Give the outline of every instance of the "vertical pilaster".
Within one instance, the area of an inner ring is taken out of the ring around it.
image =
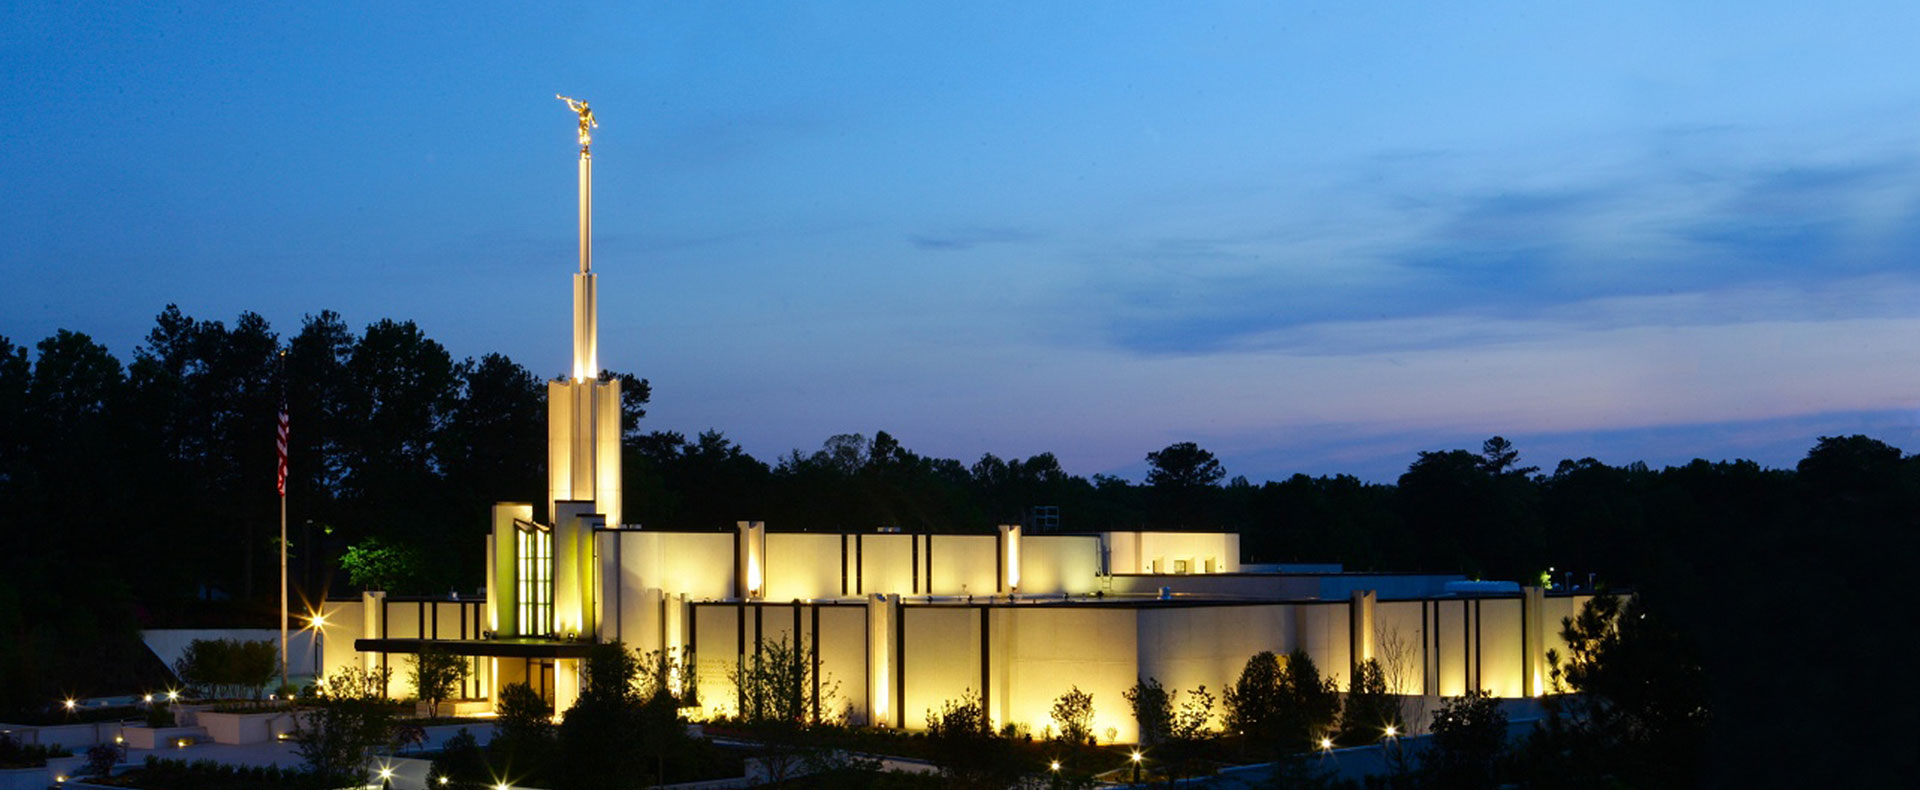
[[[1536,697],[1545,693],[1546,670],[1545,665],[1544,610],[1545,588],[1538,586],[1522,586],[1522,611],[1521,616],[1523,661],[1521,667],[1523,687],[1523,694],[1528,697]]]
[[[1377,592],[1373,590],[1356,590],[1351,593],[1351,601],[1349,622],[1350,628],[1350,651],[1351,661],[1356,667],[1374,657],[1375,612],[1377,600]]]

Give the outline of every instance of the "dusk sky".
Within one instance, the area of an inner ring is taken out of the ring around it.
[[[915,452],[965,460],[1053,451],[1071,473],[1140,476],[1146,451],[1195,440],[1252,480],[1345,472],[1391,482],[1421,450],[1468,448],[1501,433],[1534,465],[1590,455],[1611,464],[1741,458],[1788,468],[1822,435],[1864,433],[1920,451],[1920,3],[1609,3],[1582,10],[1530,3],[610,3],[554,10],[543,4],[284,3],[191,5],[14,1],[0,7],[0,332],[29,346],[61,327],[89,333],[127,361],[167,302],[202,320],[259,311],[285,336],[324,308],[358,328],[383,317],[414,320],[459,358],[500,351],[545,377],[566,368],[575,234],[573,118],[555,92],[592,101],[602,365],[651,378],[650,428],[723,431],[764,461],[843,432],[889,431]]]

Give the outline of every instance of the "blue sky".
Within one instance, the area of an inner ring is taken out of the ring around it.
[[[304,314],[335,308],[354,324],[410,317],[460,357],[500,350],[545,376],[565,367],[574,236],[571,119],[554,92],[589,98],[596,110],[596,268],[602,275],[602,363],[653,379],[653,427],[690,433],[716,426],[764,459],[841,432],[890,431],[916,451],[965,459],[1055,451],[1072,472],[1139,475],[1146,451],[1194,439],[1251,479],[1343,472],[1389,481],[1421,450],[1466,447],[1503,433],[1536,465],[1591,455],[1611,463],[1743,457],[1788,467],[1822,434],[1864,432],[1920,450],[1920,56],[1920,8],[1908,3],[1615,3],[1584,9],[1512,3],[610,3],[547,9],[521,4],[85,4],[23,1],[0,12],[0,334],[29,344],[61,327],[87,331],[127,358],[166,302],[204,319],[256,311],[290,334]]]

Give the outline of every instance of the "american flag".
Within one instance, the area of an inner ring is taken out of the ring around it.
[[[277,430],[277,450],[278,454],[277,477],[277,490],[280,497],[285,498],[288,467],[288,452],[289,418],[286,404],[283,398],[278,415]]]

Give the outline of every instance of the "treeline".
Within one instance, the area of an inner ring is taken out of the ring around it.
[[[440,592],[481,586],[481,534],[490,502],[544,500],[545,378],[501,355],[459,360],[410,322],[382,320],[355,331],[330,311],[310,316],[287,338],[250,312],[230,324],[191,318],[170,306],[126,362],[83,334],[62,331],[27,348],[0,337],[0,691],[13,702],[87,690],[63,678],[104,678],[137,656],[136,626],[215,625],[222,611],[258,619],[276,605],[275,417],[283,392],[292,420],[288,516],[296,589],[306,598],[350,590],[337,558],[372,537],[431,558],[394,581],[396,592]],[[1869,654],[1855,615],[1892,606],[1920,524],[1920,460],[1867,436],[1823,438],[1793,470],[1767,469],[1749,461],[1699,462],[1662,469],[1567,459],[1546,470],[1524,465],[1515,447],[1495,436],[1478,449],[1420,452],[1394,486],[1338,475],[1259,482],[1233,476],[1205,449],[1185,442],[1151,452],[1145,481],[1068,474],[1051,454],[966,461],[921,456],[887,433],[834,435],[816,450],[757,460],[717,430],[693,436],[641,430],[650,382],[625,373],[623,378],[627,521],[655,528],[723,529],[740,519],[765,520],[774,530],[899,527],[911,530],[978,531],[1031,518],[1035,506],[1057,506],[1061,529],[1228,528],[1241,531],[1246,561],[1333,561],[1354,569],[1457,571],[1494,578],[1533,580],[1549,568],[1636,589],[1660,602],[1701,646],[1717,691],[1768,687],[1776,673],[1797,671],[1840,695],[1841,675],[1814,668]],[[1752,661],[1752,634],[1792,628],[1791,651]]]

